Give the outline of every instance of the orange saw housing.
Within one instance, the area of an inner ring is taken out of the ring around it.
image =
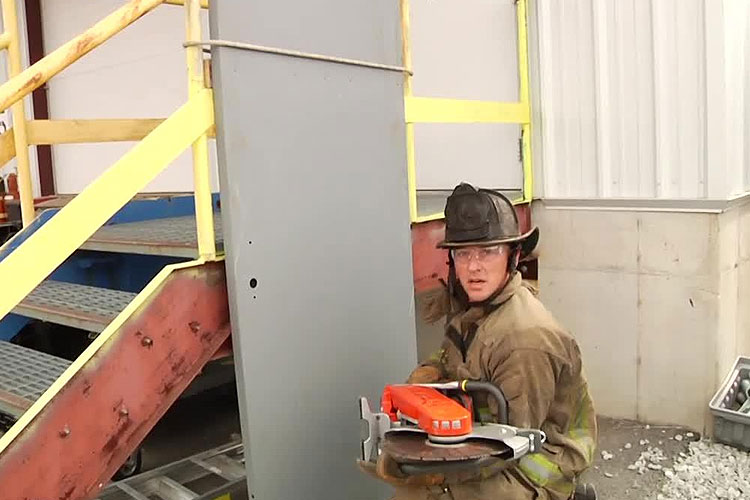
[[[381,401],[381,410],[388,415],[392,421],[397,422],[402,418],[417,424],[419,428],[431,435],[445,437],[461,436],[472,432],[472,416],[471,411],[434,388],[415,385],[391,385],[385,387]]]

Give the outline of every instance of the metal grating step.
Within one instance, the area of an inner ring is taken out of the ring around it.
[[[24,299],[12,312],[28,317],[99,333],[132,301],[136,294],[132,293],[83,285],[47,280],[41,284]]]
[[[17,418],[46,391],[65,370],[70,365],[69,361],[34,350],[6,342],[0,341],[0,412],[10,415]]]
[[[191,216],[184,216],[105,226],[98,230],[81,248],[87,250],[167,256],[189,258],[198,258],[198,250],[195,218]],[[220,214],[214,214],[214,221],[217,245],[217,250],[221,250],[223,246],[222,224]]]
[[[243,447],[241,443],[230,443],[230,444],[200,453],[120,481],[112,483],[101,492],[96,500],[217,500],[228,497],[235,498],[235,492],[241,497],[246,496],[246,473]]]

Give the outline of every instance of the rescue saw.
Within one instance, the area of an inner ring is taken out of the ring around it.
[[[460,468],[480,466],[495,460],[517,460],[527,454],[539,451],[547,436],[540,430],[521,429],[507,425],[508,415],[507,402],[502,392],[493,384],[468,380],[436,384],[411,384],[389,385],[384,388],[381,399],[380,412],[373,412],[366,398],[360,398],[360,418],[367,423],[367,435],[361,442],[361,460],[374,461],[384,452],[391,456],[405,474],[419,474]],[[477,420],[470,393],[487,392],[498,402],[498,420],[503,423],[482,423]]]

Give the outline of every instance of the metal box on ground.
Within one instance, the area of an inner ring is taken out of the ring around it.
[[[710,402],[709,407],[714,418],[714,437],[717,441],[745,450],[750,450],[750,413],[738,412],[740,405],[737,401],[738,394],[742,389],[742,381],[750,378],[750,358],[744,357],[738,357],[734,365],[722,383],[719,389]]]

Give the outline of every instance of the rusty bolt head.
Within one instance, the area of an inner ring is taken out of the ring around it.
[[[199,322],[193,321],[189,323],[189,326],[192,332],[194,333],[198,333],[200,330],[201,326]]]
[[[126,407],[122,407],[119,411],[119,414],[123,417],[125,417],[129,415],[129,412],[127,408]]]
[[[153,344],[153,340],[149,337],[143,337],[143,339],[141,341],[142,346],[147,347],[151,347]]]
[[[60,430],[59,435],[61,438],[65,438],[69,436],[71,433],[71,432],[68,426],[65,426],[64,428]]]

